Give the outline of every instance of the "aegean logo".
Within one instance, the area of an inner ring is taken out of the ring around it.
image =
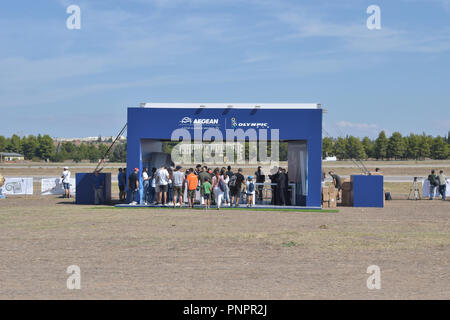
[[[184,117],[180,122],[182,124],[190,124],[192,123],[192,119],[188,117]]]
[[[185,117],[181,119],[180,124],[185,125],[197,124],[208,125],[218,125],[219,123],[219,119],[193,119],[189,117]]]

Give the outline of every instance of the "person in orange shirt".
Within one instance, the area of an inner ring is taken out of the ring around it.
[[[196,190],[198,186],[198,179],[197,175],[194,174],[194,172],[193,168],[189,168],[189,173],[186,179],[188,184],[188,191],[187,197],[188,195],[188,201],[189,207],[193,208],[196,194]]]

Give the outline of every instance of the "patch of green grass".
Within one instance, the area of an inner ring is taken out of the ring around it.
[[[288,241],[290,242],[284,242],[282,245],[286,247],[292,247],[297,246],[297,243],[293,241]]]
[[[231,208],[223,207],[219,210],[233,210],[250,211],[248,212],[257,211],[265,211],[288,212],[310,212],[331,213],[339,213],[339,209],[304,209],[282,208],[250,208],[252,209],[244,208]],[[138,209],[143,210],[159,210],[163,209],[182,210],[200,210],[205,211],[205,209],[200,207],[192,208],[183,208],[175,207],[177,208],[169,207],[115,207],[104,206],[100,207],[90,207],[87,209],[94,210],[111,209],[130,210],[134,210]],[[212,210],[216,208],[211,208]]]

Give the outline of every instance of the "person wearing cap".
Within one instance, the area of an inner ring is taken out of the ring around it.
[[[64,170],[61,177],[64,191],[64,198],[70,198],[70,178],[71,172],[69,171],[67,166],[63,168]]]
[[[183,195],[183,188],[185,181],[185,176],[183,172],[181,172],[182,167],[179,165],[177,166],[176,166],[175,170],[172,175],[173,177],[173,182],[172,180],[173,186],[173,203],[174,207],[178,206],[182,207]],[[178,199],[179,203],[176,203]]]
[[[128,187],[130,191],[131,195],[131,200],[130,204],[132,205],[136,205],[138,203],[137,199],[137,195],[139,190],[139,177],[138,175],[139,169],[135,167],[134,172],[131,173],[128,179]]]

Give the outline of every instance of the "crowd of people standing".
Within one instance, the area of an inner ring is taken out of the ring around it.
[[[255,178],[251,175],[246,178],[243,174],[243,169],[239,168],[237,172],[233,172],[231,166],[212,169],[207,166],[198,164],[195,168],[184,169],[179,165],[175,167],[163,166],[159,168],[152,168],[150,172],[147,168],[143,168],[142,177],[143,205],[158,205],[178,207],[183,206],[185,201],[191,209],[198,200],[208,210],[213,204],[218,210],[222,206],[238,206],[242,202],[251,208],[256,200],[263,200],[263,186],[255,183],[265,183],[265,178],[259,166],[255,174]],[[125,187],[127,179],[130,196],[130,205],[138,205],[139,191],[139,168],[135,169],[126,180],[125,169],[119,169],[118,179],[121,201],[126,201]],[[288,181],[286,171],[280,168],[276,174],[269,176],[275,184],[272,188],[272,204],[288,205],[287,194]],[[183,199],[186,191],[187,199]]]

